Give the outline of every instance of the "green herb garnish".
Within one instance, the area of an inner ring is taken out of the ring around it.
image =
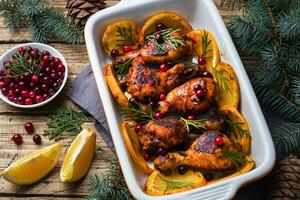
[[[208,39],[208,34],[205,30],[204,33],[202,36],[202,53],[201,57],[206,58],[206,59],[211,58],[206,56],[211,50],[212,52],[212,49],[210,48],[208,48],[211,43],[211,40]]]
[[[49,116],[50,120],[47,124],[48,125],[48,129],[44,131],[44,135],[49,137],[50,140],[54,139],[56,141],[63,138],[63,136],[69,135],[70,136],[76,136],[82,130],[81,126],[83,123],[88,121],[88,118],[84,114],[74,110],[73,108],[66,108],[68,109],[61,110],[56,113]]]
[[[166,47],[168,46],[174,50],[175,50],[179,47],[184,45],[184,40],[180,38],[172,37],[170,36],[174,33],[180,31],[180,29],[164,29],[159,31],[158,31],[146,37],[146,40],[150,41],[150,42],[155,44],[158,48],[160,50],[164,53],[166,53],[170,50]],[[157,34],[161,34],[162,38],[162,42],[158,42],[155,38],[156,33]]]
[[[114,67],[116,70],[117,74],[121,76],[125,76],[126,75],[128,71],[131,66],[131,65],[133,58],[132,58],[124,63],[115,65]]]
[[[228,125],[229,132],[233,133],[235,138],[238,138],[238,136],[242,137],[249,136],[250,134],[248,130],[244,129],[243,129],[241,125],[245,124],[244,123],[238,122],[232,122],[231,120],[227,120],[225,121],[229,124]]]
[[[188,132],[190,132],[189,126],[191,126],[197,129],[201,129],[199,128],[206,130],[206,127],[204,125],[204,121],[206,121],[205,119],[195,120],[189,120],[182,117],[180,118],[183,122],[184,120],[185,126]]]
[[[117,27],[117,36],[121,37],[122,39],[117,40],[118,44],[118,46],[130,45],[134,45],[135,43],[135,42],[132,38],[132,32],[131,27],[125,28],[127,27]]]
[[[122,111],[123,111],[125,116],[124,117],[125,120],[132,120],[136,121],[136,122],[141,124],[145,124],[152,120],[154,120],[153,113],[151,106],[149,106],[149,112],[147,112],[133,108],[127,107],[121,107]]]
[[[238,166],[242,166],[244,165],[248,162],[249,162],[246,158],[245,154],[242,152],[238,152],[227,151],[223,152],[224,156],[228,157],[237,167],[238,168],[240,167]]]
[[[163,182],[164,180],[165,185],[166,183],[166,189],[165,187],[164,193],[165,193],[170,190],[179,189],[185,187],[187,187],[193,185],[193,183],[191,182],[184,181],[170,180],[166,179],[159,175],[158,175]]]
[[[226,77],[221,73],[224,72],[228,74],[229,73],[225,70],[222,70],[215,67],[213,67],[214,75],[216,80],[218,84],[217,85],[218,89],[222,89],[226,92],[228,92],[232,93],[232,91],[230,87],[229,80],[230,82],[230,79]]]

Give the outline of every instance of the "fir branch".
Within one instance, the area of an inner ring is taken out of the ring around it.
[[[291,88],[293,98],[295,103],[299,106],[300,106],[300,79],[296,79],[292,81],[292,90]]]
[[[56,113],[49,116],[50,120],[47,124],[48,128],[44,131],[44,135],[49,137],[50,140],[54,139],[56,141],[63,138],[63,137],[68,135],[71,136],[76,136],[82,130],[81,126],[83,123],[88,121],[88,118],[82,113],[76,111],[72,108],[70,107],[65,109],[57,111]]]
[[[27,1],[23,1],[23,3],[20,8],[20,13],[21,11],[22,16],[27,16],[32,17],[36,15],[37,15],[45,10],[46,6],[46,1],[36,0],[25,0]]]
[[[154,120],[153,113],[151,106],[149,106],[149,112],[147,112],[133,108],[127,107],[121,107],[122,112],[123,111],[125,121],[126,120],[132,120],[136,121],[136,122],[141,124],[145,124],[152,120]]]
[[[243,6],[246,1],[247,3],[247,0],[221,0],[220,4],[220,8],[221,7],[227,6],[227,9],[234,9],[234,7],[238,6],[238,10],[239,9]]]
[[[106,200],[131,200],[132,198],[128,189],[127,188],[126,183],[123,176],[122,171],[119,165],[118,160],[115,156],[108,160],[108,163],[109,169],[104,173],[100,176],[96,175],[95,176],[90,178],[89,183],[89,195],[85,198],[88,200],[96,200],[101,199]]]
[[[290,11],[279,16],[277,27],[278,31],[279,29],[279,34],[284,38],[293,40],[294,39],[299,39],[300,37],[300,7],[295,7],[295,8],[288,10]]]
[[[230,78],[225,77],[225,74],[223,75],[222,73],[226,73],[229,77],[229,73],[225,70],[223,70],[215,67],[213,68],[214,76],[216,79],[217,83],[217,87],[220,91],[221,89],[224,90],[226,92],[232,93],[232,91],[230,85]]]
[[[121,37],[122,39],[117,40],[118,44],[118,46],[130,45],[134,45],[135,43],[135,42],[132,38],[132,31],[130,26],[129,28],[123,27],[117,27],[117,36]]]
[[[300,43],[299,41],[295,41],[295,42],[291,44],[287,44],[287,43],[282,44],[282,60],[285,64],[285,68],[286,68],[294,73],[300,73]]]
[[[164,29],[160,31],[158,31],[156,32],[151,35],[147,36],[146,39],[147,40],[156,45],[160,51],[161,50],[163,53],[167,53],[169,51],[169,47],[175,50],[179,47],[183,45],[184,45],[184,40],[179,38],[173,37],[171,37],[172,35],[173,34],[180,31],[180,29]],[[161,34],[162,36],[162,41],[161,43],[156,40],[155,37],[156,34]]]
[[[202,129],[206,130],[206,128],[204,124],[204,121],[206,121],[206,119],[194,120],[189,120],[182,117],[180,118],[185,124],[185,126],[188,132],[190,132],[190,128],[189,127],[191,126],[197,129]]]
[[[125,76],[128,72],[128,71],[131,66],[131,65],[133,58],[130,59],[124,63],[119,64],[115,65],[114,64],[114,68],[116,69],[117,74],[121,76]]]
[[[28,27],[28,31],[31,36],[33,41],[41,42],[44,43],[48,43],[48,37],[45,31],[42,26],[38,23],[36,21],[35,17],[34,17],[32,22],[30,23]]]
[[[248,161],[249,162],[246,157],[244,153],[242,152],[224,151],[226,152],[223,152],[224,156],[228,157],[236,166],[238,169],[241,166],[245,165]]]
[[[272,132],[275,146],[277,151],[279,155],[287,155],[291,154],[300,155],[300,123],[284,123],[274,128]]]

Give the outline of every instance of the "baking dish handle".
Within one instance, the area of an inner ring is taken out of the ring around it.
[[[236,184],[235,186],[235,183],[225,183],[214,187],[212,187],[202,192],[196,191],[188,194],[186,199],[193,200],[198,200],[202,199],[209,200],[228,200],[233,198],[236,193],[238,188]]]

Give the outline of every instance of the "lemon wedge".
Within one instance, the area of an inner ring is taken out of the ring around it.
[[[83,129],[77,136],[72,143],[67,153],[62,166],[60,173],[60,178],[62,182],[74,182],[82,178],[88,171],[94,156],[95,151],[96,147],[96,134],[89,129]]]
[[[57,162],[60,156],[61,150],[61,145],[58,143],[52,145],[35,151],[29,154],[18,160],[12,164],[2,172],[3,178],[12,183],[19,185],[28,185],[37,182],[45,176],[53,169]]]

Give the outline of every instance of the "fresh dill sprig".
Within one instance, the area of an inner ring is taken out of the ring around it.
[[[205,58],[207,59],[211,57],[207,57],[207,54],[211,51],[213,50],[210,48],[209,47],[210,43],[211,45],[211,40],[208,39],[208,34],[205,30],[204,33],[202,36],[202,53],[201,57]]]
[[[50,140],[54,139],[56,141],[63,138],[63,136],[76,136],[82,130],[81,126],[83,123],[88,121],[88,118],[84,114],[74,110],[74,109],[70,107],[65,109],[61,110],[56,113],[49,116],[50,120],[47,124],[48,128],[48,129],[44,131],[44,135],[49,137]]]
[[[228,74],[229,73],[225,70],[219,69],[215,67],[213,67],[214,75],[218,84],[217,85],[217,86],[219,90],[222,89],[226,92],[228,92],[232,93],[232,91],[230,85],[230,79],[226,77],[222,74],[224,72]]]
[[[151,106],[149,106],[149,112],[146,112],[138,109],[127,107],[121,107],[121,108],[125,115],[124,118],[126,120],[132,120],[136,121],[136,122],[141,124],[145,124],[152,120],[154,120],[153,113]]]
[[[196,120],[192,120],[186,119],[182,117],[180,118],[185,124],[185,126],[188,132],[190,132],[190,128],[189,127],[191,126],[197,129],[201,129],[199,128],[206,130],[206,126],[205,128],[204,123],[205,119]]]
[[[248,161],[249,162],[246,157],[244,153],[242,152],[224,151],[226,152],[223,152],[224,156],[228,157],[237,167],[238,169],[241,166],[245,165]]]
[[[119,165],[118,160],[115,155],[112,158],[108,160],[108,163],[109,169],[100,176],[96,175],[93,177],[91,177],[88,184],[89,188],[89,193],[87,197],[85,198],[88,200],[96,200],[100,199],[107,200],[109,199],[114,200],[129,200],[133,199],[126,185],[126,183],[123,176],[122,171]]]
[[[135,42],[132,37],[132,32],[131,27],[125,28],[127,27],[117,27],[117,36],[121,37],[122,39],[117,40],[118,44],[118,46],[130,45],[134,45],[135,43]]]
[[[243,129],[244,128],[240,125],[242,125],[245,123],[237,122],[233,122],[230,120],[226,120],[227,124],[228,124],[228,128],[231,133],[233,133],[235,138],[241,137],[245,137],[250,135],[249,130]]]
[[[164,193],[165,193],[170,190],[179,189],[185,187],[187,187],[193,185],[193,183],[191,182],[184,181],[174,180],[170,180],[166,179],[159,175],[158,175],[161,180],[166,184],[166,189],[165,187]]]
[[[122,76],[126,75],[131,65],[133,58],[129,60],[124,63],[118,64],[113,67],[115,68],[118,75]]]
[[[172,37],[170,36],[174,33],[180,31],[180,29],[165,29],[158,31],[146,37],[146,40],[150,41],[150,42],[155,44],[158,48],[160,50],[164,53],[166,53],[169,51],[168,46],[174,50],[175,50],[179,47],[184,45],[184,40],[180,38]],[[156,34],[161,34],[162,37],[162,41],[160,42],[155,39]]]

